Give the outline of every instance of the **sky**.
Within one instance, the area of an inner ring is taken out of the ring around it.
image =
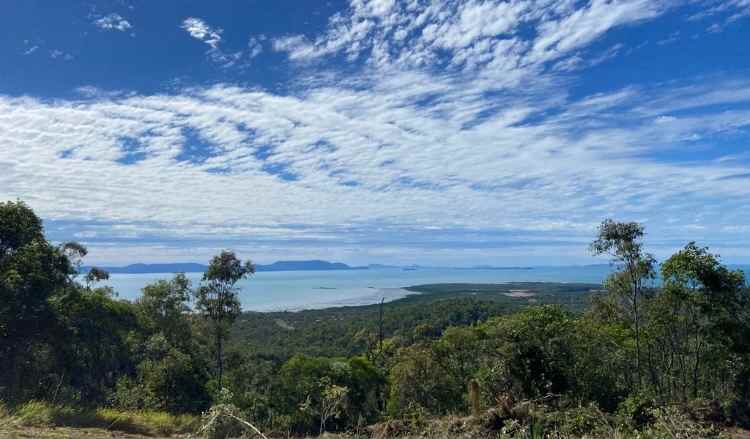
[[[5,0],[0,15],[0,200],[24,199],[44,220],[47,235],[57,242],[77,240],[90,248],[87,264],[120,265],[137,262],[204,262],[222,248],[260,263],[294,259],[327,259],[355,264],[492,265],[561,265],[595,263],[587,248],[603,218],[644,223],[648,250],[662,259],[691,240],[709,246],[729,263],[750,263],[750,0],[467,0],[233,1],[143,0],[79,1]]]

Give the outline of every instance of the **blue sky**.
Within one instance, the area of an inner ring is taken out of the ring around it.
[[[319,258],[353,263],[465,265],[574,264],[595,262],[586,252],[597,225],[605,217],[646,223],[650,250],[662,258],[691,239],[712,247],[728,262],[750,263],[750,0],[599,0],[421,1],[417,0],[285,1],[52,1],[8,0],[0,20],[0,199],[24,199],[44,218],[48,234],[55,240],[78,240],[90,247],[89,263],[120,265],[133,262],[204,261],[222,247],[258,261]]]

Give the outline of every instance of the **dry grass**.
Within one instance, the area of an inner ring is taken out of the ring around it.
[[[53,405],[45,402],[30,401],[12,410],[3,409],[0,404],[0,419],[0,437],[38,437],[36,436],[26,436],[26,432],[32,432],[40,437],[73,437],[82,436],[82,431],[87,431],[97,438],[96,431],[106,431],[108,437],[162,436],[166,437],[190,433],[199,427],[200,421],[199,417],[188,415],[174,415],[162,412],[144,411],[127,411],[104,408],[93,410],[84,410],[67,406]],[[65,436],[72,426],[78,432],[78,436]],[[137,436],[117,435],[112,432],[128,433]],[[44,436],[40,436],[42,431],[46,432]]]

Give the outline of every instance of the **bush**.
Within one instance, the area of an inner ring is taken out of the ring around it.
[[[704,426],[692,420],[682,411],[676,407],[669,407],[663,407],[652,410],[651,413],[654,418],[654,422],[643,431],[645,437],[656,439],[709,439],[722,437],[721,431],[716,428],[712,425]]]
[[[618,407],[617,414],[625,419],[637,428],[640,428],[655,421],[653,414],[653,409],[655,405],[654,401],[648,398],[635,394],[622,401]]]
[[[231,404],[218,404],[211,407],[204,415],[202,421],[203,426],[199,430],[200,437],[208,439],[221,439],[231,437],[239,437],[247,428],[239,423],[235,417],[240,417],[240,412],[238,408]]]

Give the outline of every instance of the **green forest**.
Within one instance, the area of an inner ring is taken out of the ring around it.
[[[77,243],[52,243],[45,237],[42,220],[22,201],[0,202],[0,424],[12,429],[66,427],[96,428],[159,436],[186,435],[193,437],[391,437],[480,438],[653,437],[658,438],[729,437],[750,428],[750,293],[744,273],[727,268],[711,250],[692,242],[661,262],[644,250],[645,229],[641,224],[604,220],[592,240],[590,252],[610,257],[614,272],[603,285],[526,283],[494,285],[426,285],[414,287],[415,295],[383,305],[272,313],[242,312],[235,283],[254,274],[254,265],[225,250],[215,256],[198,285],[181,275],[146,286],[135,302],[118,299],[116,291],[102,286],[109,274],[96,268],[80,273],[87,248]]]

